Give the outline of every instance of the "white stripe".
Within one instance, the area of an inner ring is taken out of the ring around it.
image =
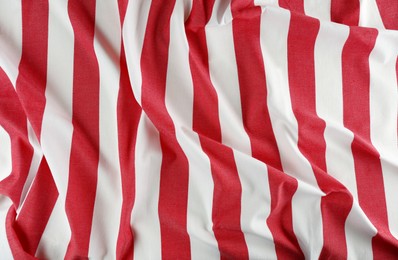
[[[376,1],[377,0],[360,0],[359,21],[359,26],[367,27],[371,27],[381,29],[385,29],[384,25],[382,21]]]
[[[305,14],[312,17],[322,20],[326,21],[330,21],[331,19],[331,0],[304,0],[304,6]]]
[[[27,121],[27,126],[28,138],[29,142],[33,149],[33,157],[32,157],[28,175],[24,184],[21,195],[19,208],[18,206],[17,211],[17,218],[19,217],[19,213],[21,210],[33,182],[37,174],[39,166],[41,162],[43,155],[43,153],[40,145],[34,132],[33,128],[28,120]]]
[[[233,149],[236,164],[242,188],[241,209],[241,228],[244,234],[250,257],[255,258],[263,256],[274,258],[275,253],[270,231],[265,223],[270,211],[270,195],[266,166],[251,157],[251,151],[250,140],[243,126],[239,84],[234,45],[232,27],[232,13],[228,1],[220,1],[215,3],[211,19],[206,27],[206,32],[209,57],[209,64],[210,74],[213,85],[216,89],[219,100],[219,115],[222,134],[222,143]]]
[[[306,259],[318,258],[323,245],[323,231],[320,204],[321,197],[325,194],[319,189],[311,167],[308,162],[300,152],[297,146],[298,136],[298,126],[292,110],[288,83],[287,58],[287,39],[289,27],[290,13],[283,9],[269,7],[265,9],[261,22],[261,40],[264,63],[267,74],[268,104],[271,120],[280,153],[284,171],[298,180],[298,188],[292,200],[293,226],[295,232]]]
[[[99,139],[100,147],[97,185],[89,247],[89,257],[96,259],[116,259],[116,248],[121,215],[122,197],[121,174],[119,160],[117,120],[117,104],[119,87],[120,71],[119,62],[120,58],[121,36],[118,5],[117,1],[99,1],[96,5],[96,15],[94,41],[94,49],[97,57],[99,68],[100,93],[99,102]]]
[[[189,185],[187,219],[187,228],[190,236],[191,254],[191,259],[219,259],[220,257],[217,242],[214,236],[212,218],[213,194],[214,185],[212,178],[209,159],[208,158],[201,148],[199,139],[196,133],[183,127],[179,132],[179,134],[181,141],[181,145],[186,152],[189,162]]]
[[[0,66],[5,72],[9,78],[15,89],[16,84],[16,80],[18,75],[18,68],[21,57],[22,49],[22,14],[21,1],[16,1],[0,0]]]
[[[272,235],[267,225],[267,219],[270,213],[271,205],[271,200],[268,179],[268,174],[266,166],[261,162],[248,155],[237,150],[234,150],[234,156],[242,187],[241,229],[244,233],[249,252],[249,257],[252,259],[262,259],[266,257],[268,259],[276,259],[275,245],[274,244]]]
[[[358,200],[356,182],[354,163],[353,157],[351,153],[351,145],[353,138],[352,132],[344,128],[343,119],[343,104],[342,81],[342,64],[341,60],[342,50],[349,33],[349,27],[333,23],[321,23],[314,49],[316,88],[316,108],[318,116],[326,121],[326,126],[324,136],[326,144],[326,160],[328,173],[341,182],[353,194],[354,199]]]
[[[11,144],[11,140],[9,135],[4,128],[0,125],[0,142],[1,146],[0,153],[0,182],[4,179],[9,176],[12,170],[12,161]]]
[[[354,200],[352,208],[346,220],[345,226],[345,230],[347,247],[347,259],[373,259],[372,242],[372,237],[377,234],[377,230],[372,223],[368,218],[360,206],[358,201]]]
[[[341,56],[343,48],[349,34],[349,27],[333,23],[321,23],[314,50],[316,86],[316,108],[318,116],[326,121],[326,126],[324,134],[326,145],[326,161],[328,173],[345,186],[352,195],[354,200],[354,204],[346,220],[350,225],[346,224],[345,228],[348,259],[358,259],[359,256],[372,256],[372,251],[371,240],[374,234],[374,228],[361,209],[358,204],[358,199],[354,161],[351,151],[351,144],[354,137],[353,133],[344,127],[343,116],[343,106],[342,65]]]
[[[254,0],[254,4],[257,6],[265,7],[268,6],[272,6],[279,7],[279,1],[277,0]]]
[[[386,200],[387,205],[388,223],[391,233],[398,239],[398,198],[396,195],[396,190],[398,186],[398,174],[397,119],[398,94],[397,90],[396,61],[398,54],[398,36],[397,32],[385,30],[379,32],[374,48],[369,57],[370,81],[370,123],[371,141],[380,154]]]
[[[5,224],[6,222],[6,218],[9,208],[12,207],[12,203],[11,199],[7,196],[0,194],[0,251],[4,259],[12,259],[12,256],[6,233],[6,228]],[[8,134],[2,126],[0,126],[0,142],[1,146],[0,153],[0,182],[10,175],[12,168],[11,140]]]
[[[126,60],[127,64],[133,92],[136,99],[139,104],[141,104],[141,87],[142,83],[141,68],[141,53],[145,34],[147,21],[150,7],[151,1],[141,0],[136,0],[132,1],[129,1],[127,8],[122,30],[125,49]]]
[[[69,224],[65,210],[65,200],[67,189],[69,170],[69,164],[72,136],[73,128],[71,122],[72,109],[73,75],[74,37],[73,31],[69,19],[67,5],[67,1],[57,1],[51,0],[49,5],[48,51],[47,82],[45,94],[46,98],[46,104],[43,116],[41,135],[41,147],[50,169],[59,193],[59,196],[40,241],[37,251],[38,256],[53,259],[63,258],[65,254],[70,239],[71,233]]]
[[[161,249],[160,226],[158,215],[158,206],[160,182],[160,175],[162,159],[162,153],[160,143],[159,134],[154,126],[145,113],[142,112],[137,131],[137,138],[135,150],[135,162],[136,170],[135,179],[136,183],[135,190],[135,204],[132,212],[131,223],[135,235],[134,244],[134,259],[161,259]]]
[[[177,139],[189,162],[189,178],[188,197],[187,220],[187,229],[190,236],[191,254],[191,259],[219,259],[220,257],[216,240],[213,233],[212,226],[213,184],[209,160],[205,153],[201,149],[200,142],[197,134],[192,131],[193,99],[193,85],[190,72],[188,49],[188,44],[184,30],[185,10],[189,8],[182,0],[177,0],[170,22],[170,39],[168,65],[167,73],[165,101],[167,109],[175,125]]]
[[[64,200],[58,197],[44,231],[38,246],[35,256],[41,259],[64,259],[68,244],[70,239],[71,233],[67,217],[65,211],[64,204]]]
[[[238,82],[238,78],[233,40],[232,27],[232,17],[230,5],[226,5],[226,1],[217,1],[214,6],[212,15],[210,20],[206,27],[206,36],[208,49],[210,77],[214,87],[216,89],[219,101],[219,114],[222,133],[222,143],[246,154],[251,155],[250,141],[248,136],[243,127],[240,96],[240,92]]]

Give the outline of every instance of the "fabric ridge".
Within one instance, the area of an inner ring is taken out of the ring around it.
[[[398,1],[394,0],[118,0],[102,1],[0,0],[0,259],[394,259],[398,258],[398,43]]]

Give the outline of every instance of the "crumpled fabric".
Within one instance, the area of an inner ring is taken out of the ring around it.
[[[396,191],[398,176],[398,0],[179,0],[59,1],[39,0],[3,1],[0,5],[0,259],[395,259],[398,254],[398,213]]]

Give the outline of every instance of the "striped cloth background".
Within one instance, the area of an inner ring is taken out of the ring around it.
[[[0,259],[347,259],[398,259],[398,78],[398,0],[386,0],[83,0],[0,0]]]

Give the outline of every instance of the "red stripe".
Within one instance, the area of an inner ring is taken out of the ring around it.
[[[40,140],[41,126],[45,103],[45,93],[47,74],[47,60],[48,38],[48,24],[49,8],[47,0],[42,0],[34,1],[24,0],[22,3],[22,52],[19,67],[19,72],[16,84],[16,89],[19,97],[24,108],[25,112],[36,134]]]
[[[336,257],[344,259],[347,257],[347,251],[345,233],[345,221],[351,209],[353,200],[351,195],[346,188],[332,177],[328,176],[326,166],[326,144],[323,136],[325,131],[326,123],[322,119],[317,116],[316,109],[314,47],[319,29],[319,20],[292,14],[290,24],[288,38],[288,71],[292,108],[297,119],[298,123],[298,147],[301,153],[307,158],[310,163],[319,187],[326,195],[321,198],[321,206],[323,229],[323,247],[320,255],[320,259],[328,259],[331,257]]]
[[[163,155],[162,160],[160,181],[159,202],[158,208],[161,234],[162,254],[162,258],[171,259],[181,259],[190,258],[190,243],[187,231],[188,174],[188,162],[186,157],[176,139],[173,121],[167,111],[165,103],[165,95],[168,54],[170,31],[170,18],[176,1],[171,1],[153,0],[151,4],[144,41],[141,58],[142,82],[142,104],[143,108],[160,133],[160,141]]]
[[[127,8],[129,1],[130,0],[117,0],[118,2],[119,13],[121,25],[121,28],[123,28],[123,24],[125,17]]]
[[[33,183],[29,191],[28,195],[18,216],[18,218],[13,225],[16,233],[25,251],[34,256],[41,238],[58,197],[58,191],[47,163],[46,159],[43,157]]]
[[[117,107],[118,125],[118,138],[122,185],[122,193],[123,199],[120,226],[117,243],[116,256],[117,259],[133,259],[134,245],[134,235],[130,225],[131,215],[135,198],[135,149],[138,125],[141,112],[141,108],[136,101],[132,91],[131,84],[129,78],[123,42],[121,43],[120,66],[120,84]],[[121,25],[123,23],[127,5],[127,1],[119,1],[119,8]]]
[[[249,1],[251,6],[243,8],[244,2],[232,0],[233,28],[233,32],[237,64],[241,97],[243,122],[251,142],[252,156],[257,159],[263,162],[267,165],[271,199],[271,211],[267,223],[273,236],[277,257],[281,259],[305,259],[293,230],[292,213],[292,208],[291,201],[298,185],[296,180],[282,172],[282,166],[276,141],[273,131],[270,117],[267,105],[267,93],[265,72],[260,45],[260,33],[261,11],[261,7],[256,7]]]
[[[185,30],[189,46],[189,60],[194,89],[193,108],[193,130],[199,133],[199,137],[202,135],[216,141],[221,142],[221,131],[218,113],[218,99],[217,94],[211,82],[210,77],[208,55],[208,51],[206,43],[206,39],[205,26],[210,19],[214,3],[213,0],[208,1],[198,0],[194,0],[191,12],[185,24]]]
[[[218,247],[222,259],[238,258],[241,259],[248,259],[248,251],[243,233],[240,226],[241,206],[241,186],[232,150],[228,147],[221,144],[221,129],[219,119],[217,94],[210,80],[208,57],[208,53],[206,42],[205,26],[210,18],[214,3],[214,1],[208,1],[194,0],[191,13],[186,23],[186,33],[190,49],[189,58],[194,90],[193,123],[193,130],[198,133],[201,145],[203,150],[210,159],[211,169],[214,184],[212,218],[213,224],[213,231],[218,243]]]
[[[5,188],[12,187],[10,197],[14,202],[14,206],[18,206],[22,190],[28,174],[33,154],[33,149],[29,143],[27,129],[27,116],[39,140],[40,138],[42,121],[45,105],[45,94],[47,75],[48,24],[49,8],[47,0],[31,1],[25,1],[21,2],[22,12],[22,49],[21,58],[18,69],[19,73],[16,82],[16,90],[18,97],[14,99],[15,105],[21,106],[18,113],[13,113],[13,117],[19,118],[18,122],[15,126],[21,127],[21,133],[16,135],[24,134],[20,140],[15,140],[15,130],[11,130],[12,146],[12,172],[10,176],[12,179],[6,179],[3,183]],[[21,212],[22,221],[13,224],[15,231],[22,240],[21,245],[29,254],[34,255],[41,236],[53,207],[52,199],[57,197],[57,191],[54,183],[47,182],[50,194],[45,198],[50,200],[49,203],[42,207],[38,207],[37,203],[41,193],[34,192],[34,187],[43,184],[38,182],[48,181],[48,175],[52,180],[51,173],[47,172],[44,165],[39,170],[43,172],[40,176],[36,175],[35,180]],[[14,257],[19,256],[18,249],[13,250]],[[38,220],[36,216],[40,216],[38,223],[32,223],[33,219]],[[40,215],[32,209],[36,208],[41,210]],[[29,217],[26,216],[26,211],[29,211]],[[0,117],[3,119],[8,117]],[[21,139],[25,141],[20,142]]]
[[[381,16],[383,23],[386,29],[398,30],[398,1],[396,0],[376,0],[376,2],[378,6],[379,12]]]
[[[15,207],[11,206],[8,211],[6,218],[6,224],[5,222],[6,227],[7,239],[14,259],[27,259],[25,260],[38,259],[33,256],[25,251],[15,231],[14,226],[16,218],[16,212]]]
[[[76,0],[70,0],[68,3],[68,11],[75,37],[74,54],[73,95],[73,107],[72,122],[74,129],[72,139],[70,162],[70,170],[66,201],[66,211],[71,229],[71,239],[67,249],[66,258],[70,259],[74,257],[87,257],[88,252],[91,228],[97,181],[97,175],[99,156],[99,69],[93,45],[95,22],[95,0],[82,1]]]
[[[354,26],[357,26],[359,23],[360,1],[358,0],[331,0],[331,21],[338,23]]]
[[[137,135],[137,129],[139,120],[141,113],[141,108],[137,103],[133,94],[129,81],[126,62],[124,56],[121,56],[121,66],[120,87],[118,101],[118,119],[119,141],[119,148],[120,166],[122,182],[123,200],[119,234],[118,238],[116,256],[117,259],[130,259],[133,257],[134,243],[134,235],[130,225],[131,213],[134,204],[135,194],[135,147]],[[124,55],[124,48],[122,43],[122,48],[121,55]]]
[[[354,139],[351,146],[355,167],[359,202],[361,207],[372,223],[374,224],[378,231],[377,235],[372,240],[373,251],[375,259],[389,259],[398,254],[398,243],[392,236],[389,231],[384,187],[381,164],[379,159],[380,155],[371,143],[370,134],[370,115],[369,100],[370,85],[369,56],[374,47],[377,36],[377,30],[373,29],[357,27],[351,27],[349,36],[344,47],[342,55],[344,124],[346,128],[350,129],[354,134]]]
[[[13,256],[16,259],[28,259],[33,258],[26,253],[16,234],[13,226],[16,216],[16,209],[19,205],[22,191],[28,175],[33,155],[33,149],[28,139],[27,124],[27,119],[17,95],[11,83],[2,68],[0,68],[0,124],[7,132],[11,140],[12,171],[9,176],[4,179],[0,182],[0,194],[9,197],[13,203],[8,212],[5,225],[6,225],[7,238],[10,245]]]
[[[213,207],[212,211],[213,231],[218,243],[221,259],[249,259],[248,251],[244,236],[240,226],[241,206],[241,198],[242,190],[232,150],[228,147],[223,145],[218,141],[214,140],[204,135],[200,135],[200,140],[203,150],[209,157],[211,164],[211,168],[214,185],[213,198]]]
[[[279,6],[283,8],[287,9],[293,12],[297,12],[303,14],[305,13],[304,8],[304,1],[302,0],[279,0]]]
[[[117,245],[117,259],[132,259],[134,248],[134,235],[130,224],[131,214],[135,198],[135,149],[138,123],[141,113],[141,108],[137,103],[131,89],[124,55],[124,47],[122,43],[121,60],[121,70],[120,87],[118,99],[118,106],[117,110],[118,116],[118,126],[119,152],[121,172],[123,199],[120,228]]]
[[[24,185],[28,175],[33,155],[33,148],[28,140],[27,123],[27,119],[24,111],[12,84],[2,68],[0,68],[0,124],[9,135],[11,142],[12,170],[9,176],[4,179],[0,182],[0,194],[6,195],[8,197],[12,200],[15,207],[19,206],[21,196]]]

